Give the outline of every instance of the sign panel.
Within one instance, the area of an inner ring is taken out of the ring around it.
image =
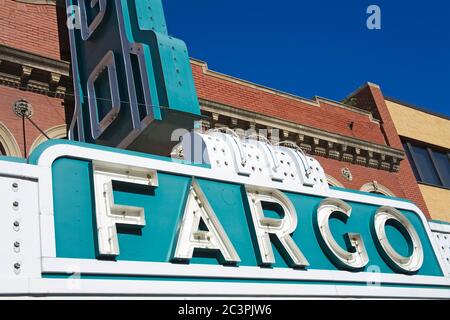
[[[170,133],[176,128],[192,128],[200,112],[187,49],[184,42],[168,35],[162,4],[161,0],[109,0],[66,0],[75,93],[75,113],[70,129],[70,139],[81,141],[148,152],[170,154]]]
[[[0,225],[14,225],[15,218],[21,226],[29,228],[26,236],[12,229],[0,246],[3,251],[22,236],[21,252],[12,254],[0,262],[2,283],[0,294],[11,294],[11,290],[24,294],[130,295],[294,297],[384,297],[437,298],[450,297],[450,278],[425,217],[416,206],[409,201],[342,189],[306,186],[299,182],[280,181],[275,178],[260,184],[255,177],[240,174],[232,175],[209,165],[193,165],[171,159],[73,142],[49,141],[39,147],[26,164],[0,161],[0,184],[8,202],[4,209],[12,213],[2,218]],[[28,209],[22,208],[20,190],[23,184],[29,197],[37,196]],[[16,171],[19,191],[10,190],[12,179],[4,177]],[[24,278],[32,284],[28,287],[19,285]]]

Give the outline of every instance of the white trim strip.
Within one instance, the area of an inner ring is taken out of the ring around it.
[[[118,261],[120,262],[79,259],[44,258],[42,264],[43,273],[71,274],[73,272],[80,272],[87,275],[131,276],[168,277],[211,278],[258,280],[309,281],[352,282],[369,283],[375,280],[381,283],[413,285],[448,286],[450,292],[450,279],[445,277],[425,276],[415,276],[381,273],[377,274],[369,272],[353,273],[344,271],[324,270],[298,270],[287,268],[276,268],[272,269],[256,267],[229,267],[217,265],[186,265],[167,263]],[[71,270],[67,267],[71,266],[77,270]]]
[[[423,298],[446,299],[450,298],[450,290],[434,289],[417,289],[389,287],[374,287],[369,289],[365,287],[351,286],[316,285],[293,285],[263,284],[221,283],[219,287],[217,283],[199,282],[193,284],[188,282],[170,281],[122,281],[100,280],[83,280],[78,283],[79,287],[77,288],[67,280],[55,279],[32,279],[28,282],[15,280],[4,282],[0,288],[0,296],[15,294],[21,295],[70,296],[86,295],[95,296],[148,296],[197,297],[268,297],[272,298],[289,297],[335,297],[388,298],[410,298],[414,299]]]
[[[433,232],[448,233],[450,234],[450,224],[444,224],[433,222],[429,222],[430,227]]]

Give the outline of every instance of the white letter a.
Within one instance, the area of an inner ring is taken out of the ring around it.
[[[219,258],[220,262],[225,264],[238,263],[240,259],[237,253],[223,228],[195,178],[194,177],[190,188],[185,208],[184,214],[179,233],[173,260],[190,260],[193,256],[195,249],[210,251],[211,250],[220,252]]]

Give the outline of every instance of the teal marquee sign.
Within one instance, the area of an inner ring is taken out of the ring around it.
[[[243,266],[252,267],[263,265],[259,259],[259,248],[255,238],[245,186],[239,183],[212,180],[208,178],[186,176],[179,173],[157,172],[158,186],[141,188],[125,183],[114,185],[114,199],[117,204],[144,208],[146,225],[135,227],[123,225],[117,227],[120,254],[111,258],[112,261],[132,261],[174,263],[172,257],[177,243],[190,188],[194,179],[203,192],[233,246],[240,257],[240,262],[234,265],[238,268]],[[58,158],[53,165],[53,179],[56,245],[56,256],[62,258],[99,259],[97,227],[95,217],[95,203],[92,161],[80,160],[68,158]],[[308,270],[346,270],[338,265],[335,258],[327,250],[317,229],[317,210],[325,197],[291,192],[283,192],[295,208],[298,216],[298,226],[291,236],[308,261]],[[331,232],[340,246],[347,249],[345,234],[352,232],[361,233],[369,258],[369,263],[359,271],[372,270],[375,266],[380,272],[394,274],[400,272],[391,266],[377,245],[377,236],[372,229],[374,217],[380,206],[375,204],[346,201],[354,213],[344,222],[337,213],[330,220]],[[421,218],[411,210],[399,210],[417,231],[423,246],[424,256],[423,266],[414,274],[433,276],[443,276]],[[397,251],[404,256],[411,254],[411,240],[396,225],[388,225],[386,231],[389,240]],[[201,264],[219,265],[223,263],[219,250],[205,250],[200,248],[195,250],[192,259],[185,259],[190,265]],[[262,267],[281,268],[290,268],[283,248],[274,241],[271,244],[275,259],[274,263]],[[268,206],[264,211],[267,217],[280,218],[277,208]]]
[[[259,251],[247,197],[245,185],[229,181],[218,181],[206,177],[185,175],[180,172],[160,172],[156,171],[158,185],[154,187],[124,182],[112,185],[115,204],[144,208],[146,226],[119,225],[117,229],[120,253],[110,259],[114,261],[138,261],[171,263],[173,252],[176,246],[193,179],[205,196],[240,258],[240,262],[234,265],[253,267],[263,265],[259,259]],[[65,157],[55,160],[52,167],[53,178],[55,227],[57,257],[68,258],[95,259],[99,258],[97,228],[95,214],[94,166],[92,161]],[[317,215],[318,207],[326,197],[292,192],[283,192],[295,208],[298,218],[298,226],[291,236],[308,261],[306,269],[335,270],[342,269],[328,252],[318,231]],[[398,273],[383,256],[382,249],[377,248],[377,236],[373,229],[374,217],[380,205],[347,200],[346,203],[352,208],[353,214],[344,221],[338,212],[330,218],[330,229],[335,239],[342,248],[347,248],[345,236],[348,232],[360,233],[364,240],[369,259],[369,263],[359,271],[364,271],[376,265],[382,273]],[[422,267],[414,274],[436,276],[443,276],[421,218],[413,210],[399,210],[416,230],[422,244],[424,253],[424,261]],[[397,251],[404,256],[411,254],[411,240],[401,227],[392,224],[385,228],[389,240]],[[205,264],[220,265],[222,260],[219,250],[204,250],[200,248],[194,254],[192,259],[185,260],[191,264]],[[286,259],[285,249],[276,246],[276,240],[271,243],[276,261],[265,266],[276,268],[290,268],[289,263]],[[285,214],[277,210],[276,206],[266,206],[264,211],[268,218],[278,219]],[[356,198],[360,195],[345,191]]]
[[[308,186],[300,183],[270,179],[263,183],[255,176],[225,174],[210,164],[194,164],[179,160],[75,142],[49,141],[39,146],[27,162],[0,161],[0,188],[6,199],[16,199],[12,207],[8,201],[9,214],[1,218],[1,225],[10,226],[17,218],[18,228],[5,233],[5,237],[13,239],[21,238],[23,250],[0,261],[0,273],[16,285],[1,287],[0,295],[13,289],[25,293],[99,295],[248,296],[298,297],[305,296],[350,297],[448,297],[450,285],[448,274],[427,221],[418,208],[406,200],[335,188]],[[20,287],[20,278],[35,284],[30,287]],[[27,202],[22,205],[21,192],[26,192]]]

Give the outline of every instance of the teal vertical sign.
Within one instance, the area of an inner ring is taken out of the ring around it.
[[[167,154],[171,147],[170,134],[176,128],[191,128],[200,114],[199,106],[186,45],[183,41],[169,36],[161,0],[66,0],[72,60],[75,95],[75,112],[70,128],[70,139],[109,146],[125,148],[141,151]]]

